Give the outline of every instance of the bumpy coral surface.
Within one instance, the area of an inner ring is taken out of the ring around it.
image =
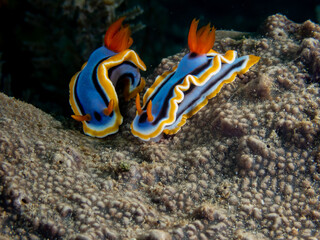
[[[311,240],[320,238],[320,124],[319,53],[320,27],[309,21],[302,24],[295,24],[281,15],[275,15],[268,18],[262,28],[261,36],[240,39],[222,38],[214,46],[220,53],[234,48],[240,55],[253,54],[261,57],[261,61],[247,73],[226,86],[174,136],[166,136],[158,143],[141,141],[131,135],[129,126],[135,114],[134,103],[130,102],[121,112],[126,112],[125,121],[118,134],[102,139],[90,138],[81,133],[78,126],[60,122],[31,105],[0,95],[0,211],[1,239],[74,239],[78,240],[95,239],[277,239],[306,239]],[[157,74],[169,69],[179,61],[184,53],[163,60],[155,71]],[[155,78],[151,77],[147,80],[150,85]]]

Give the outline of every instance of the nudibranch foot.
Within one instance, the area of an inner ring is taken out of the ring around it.
[[[232,50],[227,51],[225,54],[221,54],[211,49],[214,41],[214,28],[211,28],[209,24],[196,32],[198,22],[194,20],[190,28],[188,41],[190,52],[183,57],[179,65],[157,77],[154,83],[146,92],[143,98],[143,108],[140,107],[140,100],[136,101],[137,109],[137,114],[131,125],[131,130],[133,134],[143,140],[157,139],[162,133],[169,134],[173,134],[177,133],[187,120],[207,104],[208,100],[212,98],[219,93],[224,84],[232,82],[238,74],[242,74],[248,71],[250,67],[257,63],[260,58],[252,55],[244,56],[237,58],[237,52]]]
[[[146,71],[146,66],[135,51],[128,49],[132,43],[129,27],[122,27],[122,22],[125,18],[121,18],[110,26],[105,35],[105,45],[95,50],[89,58],[88,62],[83,65],[80,72],[74,75],[69,84],[70,90],[70,104],[74,113],[73,118],[82,122],[84,133],[90,136],[101,138],[117,132],[123,120],[119,107],[118,95],[115,89],[118,84],[124,85],[123,94],[126,100],[128,100],[133,97],[145,87],[145,80],[140,76],[140,70]]]

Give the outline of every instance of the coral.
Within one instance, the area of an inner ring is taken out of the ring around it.
[[[259,63],[250,71],[224,87],[218,95],[209,101],[208,105],[191,118],[175,136],[164,136],[158,143],[141,141],[130,134],[130,123],[135,115],[134,100],[122,109],[127,115],[118,134],[102,139],[90,138],[81,133],[80,126],[58,121],[33,106],[0,94],[0,200],[0,224],[4,225],[0,232],[0,237],[18,239],[22,238],[39,239],[51,238],[74,239],[253,239],[320,239],[320,141],[320,91],[316,69],[320,61],[313,57],[319,50],[319,44],[310,45],[319,34],[319,27],[311,22],[296,24],[279,14],[268,18],[261,28],[263,37],[234,39],[229,37],[218,39],[214,49],[220,52],[235,48],[240,55],[253,54],[262,57]],[[148,85],[154,80],[154,76],[176,65],[186,51],[165,59],[147,80]]]

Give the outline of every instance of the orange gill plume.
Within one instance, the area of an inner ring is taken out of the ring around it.
[[[130,29],[128,25],[123,26],[122,23],[125,18],[126,17],[122,17],[112,24],[110,26],[106,32],[104,39],[105,46],[110,50],[114,51],[115,52],[121,52],[127,49],[132,45],[133,41],[131,37],[130,38],[131,33]]]
[[[211,48],[213,47],[215,39],[215,28],[210,26],[210,23],[205,26],[202,27],[197,31],[198,24],[199,20],[193,19],[189,31],[188,40],[188,44],[190,51],[199,54],[204,54],[208,53]]]

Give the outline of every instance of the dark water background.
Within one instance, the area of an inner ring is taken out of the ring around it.
[[[72,75],[80,69],[81,65],[88,56],[81,55],[62,41],[58,42],[46,42],[43,54],[43,62],[51,53],[56,59],[44,68],[38,68],[37,64],[42,61],[41,50],[35,54],[30,46],[30,42],[49,41],[48,35],[56,29],[63,28],[67,29],[61,39],[72,38],[72,31],[80,26],[74,25],[67,26],[67,22],[57,13],[50,16],[44,15],[48,9],[37,8],[37,2],[41,3],[43,0],[34,1],[30,4],[31,0],[0,0],[0,91],[33,104],[56,116],[68,116],[71,112],[68,101],[68,85]],[[134,43],[133,47],[147,65],[148,71],[144,76],[150,73],[164,57],[172,55],[178,52],[186,46],[188,29],[193,18],[200,18],[200,26],[211,22],[218,29],[251,32],[259,32],[259,27],[268,16],[278,13],[285,15],[291,20],[300,23],[309,19],[315,22],[319,22],[320,0],[288,1],[271,0],[267,1],[237,1],[225,0],[221,1],[199,0],[192,1],[174,0],[146,0],[134,1],[125,1],[117,8],[116,13],[121,13],[139,4],[144,12],[131,22],[140,22],[144,24],[145,28],[133,34]],[[25,20],[30,13],[42,20],[37,23],[31,23]],[[56,0],[54,4],[64,4],[64,0]],[[92,51],[101,45],[99,42],[93,47]],[[39,31],[39,27],[49,31]],[[58,44],[59,52],[55,52]]]

